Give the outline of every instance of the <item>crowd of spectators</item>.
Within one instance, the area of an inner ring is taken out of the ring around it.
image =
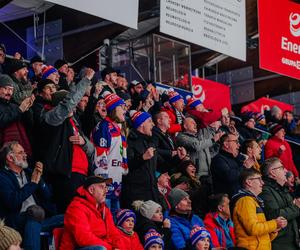
[[[19,58],[5,60],[5,47],[1,44],[0,49],[0,168],[0,218],[4,220],[0,224],[0,250],[15,249],[36,250],[41,249],[41,232],[52,232],[60,227],[60,235],[55,235],[57,248],[63,250],[92,250],[189,249],[206,250],[210,249],[289,250],[299,249],[299,229],[300,201],[298,168],[293,159],[294,151],[284,135],[298,137],[299,124],[290,111],[285,111],[275,106],[263,113],[245,112],[236,116],[226,106],[221,110],[208,110],[200,100],[190,97],[186,100],[172,88],[162,92],[153,82],[127,81],[126,76],[109,66],[101,72],[101,79],[96,78],[94,70],[86,67],[78,74],[62,59],[57,60],[54,65],[47,65],[38,55],[32,58],[29,65]],[[263,128],[271,134],[258,131],[255,127]]]

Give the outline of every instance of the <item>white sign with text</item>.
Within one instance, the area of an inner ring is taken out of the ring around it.
[[[46,0],[51,2],[67,7],[87,13],[105,19],[112,21],[131,28],[137,29],[138,17],[138,0],[128,0],[124,1],[116,0],[83,0],[85,1],[79,0]]]
[[[160,31],[167,34],[184,40],[216,51],[236,58],[241,60],[246,61],[246,23],[245,0],[161,0],[160,13]]]

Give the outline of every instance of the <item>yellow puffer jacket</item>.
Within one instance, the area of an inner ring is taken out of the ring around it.
[[[248,196],[244,196],[237,201],[234,208],[233,213],[233,219],[236,238],[238,248],[239,247],[243,247],[249,250],[271,250],[271,242],[278,234],[274,232],[277,228],[277,224],[275,220],[266,221],[266,219],[263,211],[254,197]]]

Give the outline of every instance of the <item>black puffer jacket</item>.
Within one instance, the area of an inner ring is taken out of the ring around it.
[[[155,147],[151,137],[145,135],[141,133],[134,129],[132,129],[129,134],[127,141],[128,145],[127,157],[128,157],[129,174],[124,178],[123,183],[122,198],[122,202],[125,207],[131,207],[132,202],[136,200],[152,200],[159,203],[157,181],[155,177],[155,174],[157,162],[157,152],[155,151],[154,155],[151,159],[147,160],[143,160],[142,156],[149,147]]]

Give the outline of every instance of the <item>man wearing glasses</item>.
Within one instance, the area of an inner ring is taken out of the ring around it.
[[[240,188],[239,177],[241,172],[243,168],[242,163],[238,161],[237,157],[239,153],[239,147],[240,147],[238,139],[238,134],[233,133],[229,133],[222,136],[220,140],[221,149],[219,153],[212,159],[211,168],[212,175],[214,188],[214,193],[227,193],[231,198]]]
[[[290,250],[299,249],[299,236],[297,223],[296,219],[299,217],[300,199],[293,199],[289,193],[288,188],[285,186],[286,180],[287,182],[286,175],[287,170],[284,167],[280,159],[274,157],[266,160],[262,166],[261,170],[262,176],[263,174],[265,184],[262,192],[260,196],[264,201],[265,207],[264,209],[267,219],[273,219],[279,216],[285,217],[288,223],[286,228],[280,231],[279,232],[277,237],[272,242],[272,249],[275,250],[281,249]]]
[[[275,217],[267,221],[263,210],[265,205],[263,200],[257,196],[262,192],[262,189],[264,184],[260,172],[254,169],[245,169],[241,174],[240,180],[243,188],[232,198],[233,216],[233,220],[235,227],[236,242],[237,247],[242,247],[249,250],[255,250],[259,249],[264,250],[271,250],[272,248],[271,242],[277,235],[278,231],[282,232],[287,225],[287,221],[283,216],[279,214]],[[286,247],[281,249],[287,249]]]

